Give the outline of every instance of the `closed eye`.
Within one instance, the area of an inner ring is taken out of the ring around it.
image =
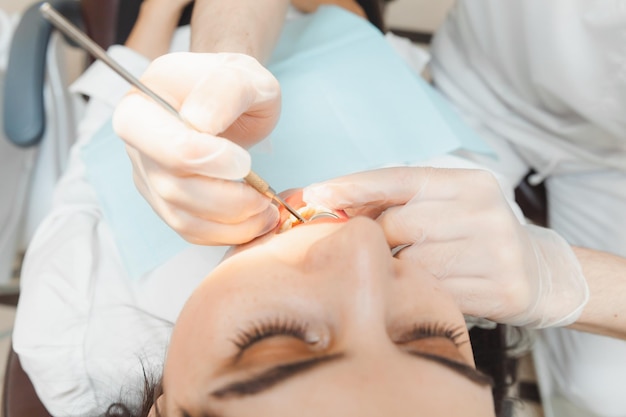
[[[232,341],[238,349],[238,358],[248,349],[261,341],[272,337],[285,336],[291,337],[307,342],[307,334],[308,324],[306,323],[278,318],[270,320],[253,323],[245,329],[240,331],[236,338]]]
[[[469,341],[468,340],[460,341],[460,338],[466,333],[463,326],[453,326],[441,323],[430,323],[420,323],[416,324],[409,330],[401,333],[400,337],[397,338],[393,341],[398,344],[404,344],[422,339],[443,338],[450,340],[457,347]]]

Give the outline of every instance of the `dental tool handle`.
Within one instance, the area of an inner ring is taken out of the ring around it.
[[[104,50],[63,16],[59,13],[47,2],[40,5],[40,10],[43,16],[52,23],[55,27],[82,47],[95,58],[103,62],[128,82],[159,104],[182,122],[189,128],[194,129],[194,127],[169,103],[156,93],[149,88],[117,62],[108,56]],[[251,171],[244,179],[251,186],[260,193],[274,200],[284,207],[301,222],[305,222],[305,219],[293,208],[288,204],[257,174]]]
[[[132,74],[118,63],[107,55],[103,49],[53,8],[47,1],[40,6],[40,11],[44,17],[63,33],[74,41],[83,48],[95,58],[103,62],[128,82],[132,85],[157,102],[163,107],[178,118],[184,121],[178,111],[166,101],[142,83]]]
[[[276,195],[275,191],[271,188],[269,184],[262,179],[259,175],[251,171],[244,179],[247,183],[260,193],[265,195],[272,199]]]
[[[259,175],[252,171],[244,178],[247,183],[260,193],[265,195],[273,200],[274,200],[284,207],[301,222],[304,223],[305,219],[293,208],[280,197],[265,180],[262,179]]]

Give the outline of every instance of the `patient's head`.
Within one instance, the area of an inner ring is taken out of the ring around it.
[[[378,224],[367,218],[355,218],[348,221],[305,224],[283,233],[267,235],[237,249],[205,279],[186,303],[173,332],[163,376],[163,396],[158,403],[162,415],[311,416],[449,415],[488,416],[494,413],[488,379],[474,370],[471,347],[462,315],[451,298],[430,274],[393,257]]]

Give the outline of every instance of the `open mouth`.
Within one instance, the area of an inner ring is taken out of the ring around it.
[[[296,209],[301,216],[305,219],[307,223],[312,222],[317,223],[323,221],[342,221],[347,220],[347,216],[341,215],[323,207],[312,207],[307,205],[306,207]],[[283,232],[303,223],[290,213],[289,216],[282,223],[279,229],[279,233]]]
[[[280,208],[281,216],[281,223],[278,229],[278,234],[303,224],[316,223],[342,222],[348,220],[347,214],[342,210],[333,210],[326,207],[315,205],[306,204],[302,199],[302,190],[296,190],[285,198],[285,201],[299,213],[307,222],[303,223],[281,206]]]

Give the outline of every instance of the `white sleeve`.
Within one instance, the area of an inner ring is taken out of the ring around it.
[[[95,399],[88,380],[83,347],[93,295],[94,279],[98,261],[96,253],[92,253],[97,240],[94,234],[97,227],[97,213],[82,213],[77,211],[70,214],[61,212],[51,215],[43,222],[29,247],[22,272],[20,301],[18,306],[13,337],[13,346],[21,361],[23,368],[30,377],[39,397],[48,410],[55,416],[78,415],[80,411],[87,412],[92,410],[80,408],[90,401],[95,404]],[[75,411],[67,407],[79,407]]]
[[[172,324],[151,314],[138,305],[132,281],[128,277],[120,260],[111,234],[98,209],[92,206],[68,204],[55,210],[41,225],[28,251],[21,280],[21,295],[17,311],[13,339],[13,346],[41,401],[52,415],[59,417],[75,417],[99,413],[115,402],[129,389],[134,393],[142,385],[143,368],[158,375],[162,364]],[[136,398],[132,397],[128,401],[136,404]]]
[[[81,94],[103,101],[112,106],[116,105],[130,87],[130,84],[105,64],[100,61],[95,61],[70,87],[70,92],[77,94]],[[139,77],[146,69],[150,62],[148,59],[131,49],[120,45],[113,45],[108,49],[107,54],[114,60],[136,77]]]
[[[88,96],[89,100],[78,127],[78,142],[83,143],[91,138],[96,131],[107,121],[111,118],[116,106],[130,88],[130,84],[101,61],[95,61],[70,87],[70,91],[74,94]],[[146,69],[151,61],[129,48],[119,45],[109,47],[107,54],[136,77],[140,76]]]

